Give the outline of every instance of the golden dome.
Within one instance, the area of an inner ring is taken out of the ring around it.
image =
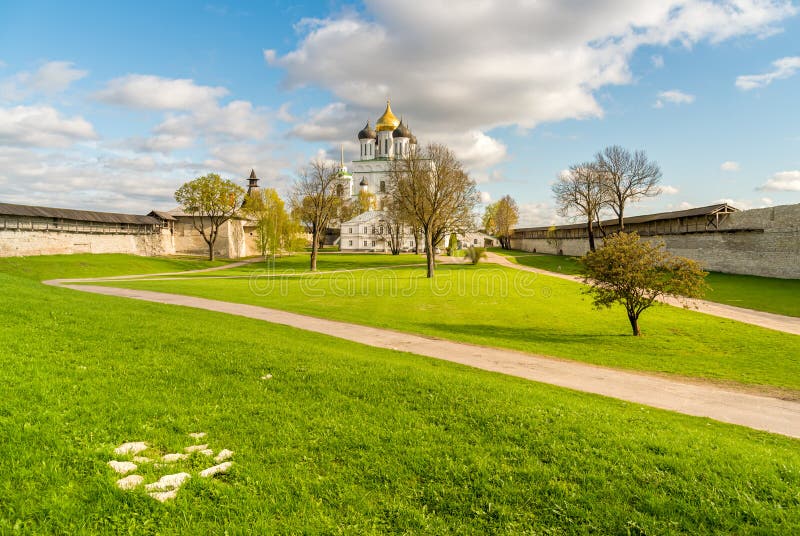
[[[376,125],[376,131],[393,131],[399,126],[400,122],[398,118],[393,114],[390,106],[390,102],[388,99],[386,109],[382,116],[377,120]]]

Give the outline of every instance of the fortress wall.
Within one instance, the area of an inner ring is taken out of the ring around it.
[[[169,230],[163,230],[159,233],[147,234],[105,233],[88,233],[64,231],[18,230],[0,230],[0,257],[84,253],[125,253],[145,256],[168,255],[175,253]]]
[[[800,279],[800,204],[742,211],[731,214],[719,225],[722,232],[713,231],[681,234],[666,234],[649,237],[651,241],[663,241],[669,252],[696,260],[707,270],[730,273],[794,279]],[[512,239],[511,248],[534,252],[580,256],[588,252],[588,239],[582,238],[557,240],[533,239]],[[602,245],[602,239],[597,239],[597,244]]]

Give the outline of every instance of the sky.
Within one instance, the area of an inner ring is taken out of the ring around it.
[[[787,0],[595,0],[396,1],[128,2],[0,1],[0,202],[135,213],[174,208],[174,191],[186,181],[213,171],[244,185],[252,167],[265,185],[287,195],[298,169],[314,157],[338,158],[343,145],[347,161],[358,157],[357,131],[382,115],[387,98],[421,143],[438,142],[451,147],[477,182],[485,203],[510,194],[521,205],[521,225],[546,225],[557,221],[550,185],[568,166],[590,160],[610,144],[643,151],[663,170],[661,194],[629,207],[629,214],[649,213],[728,202],[741,209],[800,203],[800,2]]]

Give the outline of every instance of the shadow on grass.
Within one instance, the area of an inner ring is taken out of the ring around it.
[[[521,347],[520,342],[560,344],[570,345],[583,344],[599,345],[606,341],[617,341],[621,338],[634,338],[626,333],[605,334],[581,332],[571,332],[567,334],[555,331],[539,331],[528,328],[522,328],[482,324],[456,324],[434,323],[416,323],[424,329],[448,333],[455,335],[463,335],[472,337],[485,334],[488,339],[495,339],[518,342],[517,347]]]

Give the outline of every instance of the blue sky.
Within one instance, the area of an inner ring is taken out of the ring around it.
[[[522,206],[523,224],[546,224],[556,220],[549,186],[560,171],[613,144],[644,150],[662,166],[664,193],[630,208],[635,214],[729,201],[739,208],[800,203],[800,4],[782,0],[711,0],[558,2],[429,0],[424,2],[133,2],[0,2],[0,201],[139,213],[175,206],[171,194],[185,181],[211,171],[243,181],[253,167],[264,183],[286,193],[298,166],[323,153],[337,158],[342,143],[350,160],[357,154],[356,132],[382,113],[387,96],[421,142],[442,142],[455,149],[489,200],[510,193]]]

